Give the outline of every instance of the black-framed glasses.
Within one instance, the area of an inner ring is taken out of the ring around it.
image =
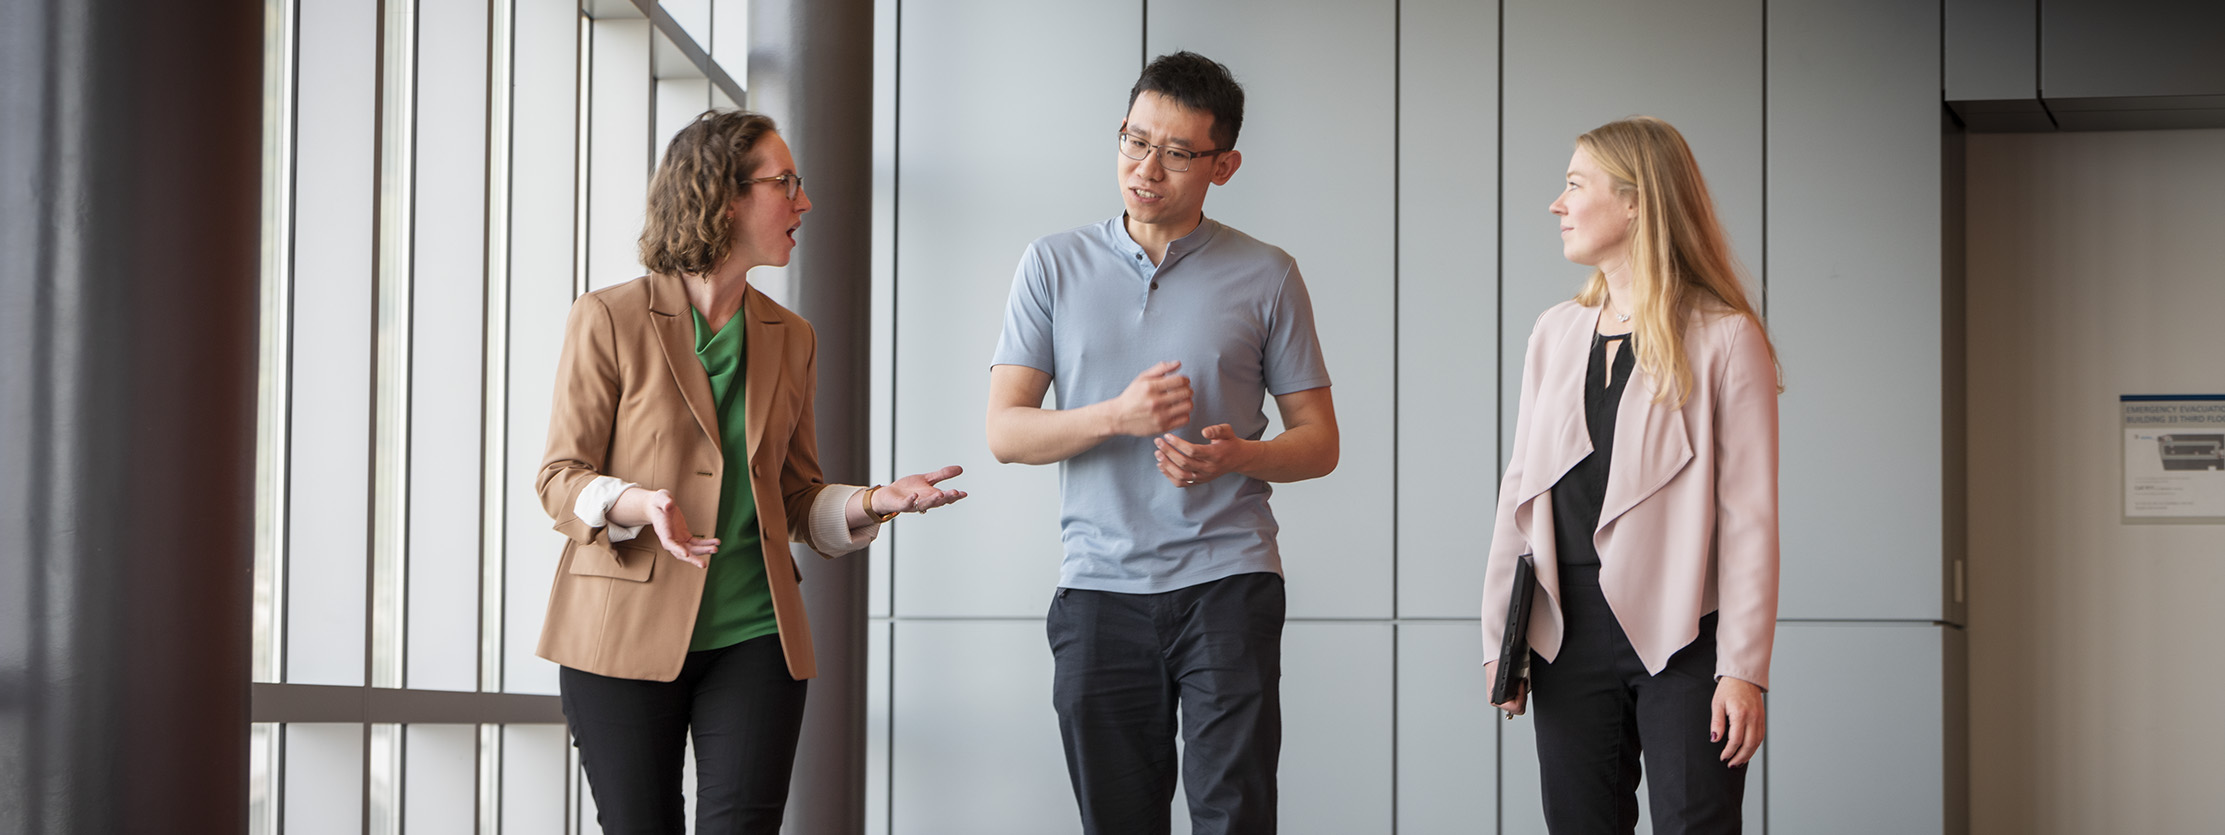
[[[740,184],[745,187],[760,183],[781,182],[785,184],[786,198],[792,201],[796,199],[802,188],[803,179],[799,174],[785,173],[775,176],[741,180]]]
[[[1154,145],[1137,136],[1127,133],[1124,126],[1119,133],[1120,154],[1130,159],[1140,161],[1146,160],[1155,149],[1160,155],[1162,167],[1171,172],[1187,172],[1195,159],[1226,153],[1232,149],[1219,149],[1203,151],[1195,151],[1167,145]]]

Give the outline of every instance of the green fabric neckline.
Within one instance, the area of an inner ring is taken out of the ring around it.
[[[723,466],[716,534],[722,545],[711,558],[689,650],[697,651],[716,649],[779,632],[765,573],[766,565],[747,459],[746,404],[746,329],[744,311],[738,311],[714,332],[701,312],[691,307],[697,357],[709,377],[717,409]]]

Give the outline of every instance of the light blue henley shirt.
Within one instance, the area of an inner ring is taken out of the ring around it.
[[[1178,360],[1194,391],[1191,420],[1175,434],[1201,444],[1203,427],[1228,422],[1238,437],[1258,440],[1268,427],[1265,397],[1329,386],[1309,296],[1292,256],[1207,217],[1192,233],[1172,243],[1161,264],[1154,266],[1119,218],[1050,235],[1030,243],[1019,261],[993,365],[1021,365],[1050,373],[1058,403],[1082,406],[1114,399],[1143,371],[1159,361]],[[1131,593],[1159,593],[1244,573],[1281,572],[1269,483],[1233,473],[1189,489],[1175,487],[1157,469],[1152,438],[1118,436],[1061,463],[1063,587]]]

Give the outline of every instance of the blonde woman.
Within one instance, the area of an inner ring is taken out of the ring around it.
[[[1534,704],[1544,809],[1553,833],[1628,833],[1635,827],[1642,757],[1655,833],[1738,832],[1746,766],[1767,733],[1762,694],[1768,684],[1778,590],[1777,459],[1779,374],[1772,345],[1747,295],[1696,162],[1682,136],[1664,120],[1634,116],[1579,136],[1561,196],[1553,203],[1566,259],[1595,269],[1579,293],[1542,313],[1528,342],[1513,450],[1501,487],[1483,597],[1483,643],[1496,660],[1517,558],[1531,555],[1539,582],[1528,625],[1532,653],[1528,685],[1499,706],[1510,718]]]
[[[770,118],[754,113],[713,111],[677,133],[652,181],[640,251],[650,274],[579,298],[567,321],[539,495],[567,541],[559,563],[537,654],[560,664],[561,703],[580,752],[604,833],[682,833],[682,753],[692,732],[698,769],[696,832],[778,833],[803,715],[806,681],[815,674],[811,635],[788,542],[803,542],[828,557],[860,549],[897,513],[935,508],[965,496],[935,485],[960,473],[955,466],[873,487],[825,484],[818,465],[813,418],[816,343],[811,325],[747,284],[751,267],[787,265],[809,201],[788,149]]]

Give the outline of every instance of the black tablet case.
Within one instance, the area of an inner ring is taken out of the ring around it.
[[[1504,703],[1514,696],[1517,683],[1527,678],[1529,649],[1527,633],[1531,603],[1537,587],[1532,554],[1522,554],[1517,559],[1498,662],[1489,700],[1494,704]]]

